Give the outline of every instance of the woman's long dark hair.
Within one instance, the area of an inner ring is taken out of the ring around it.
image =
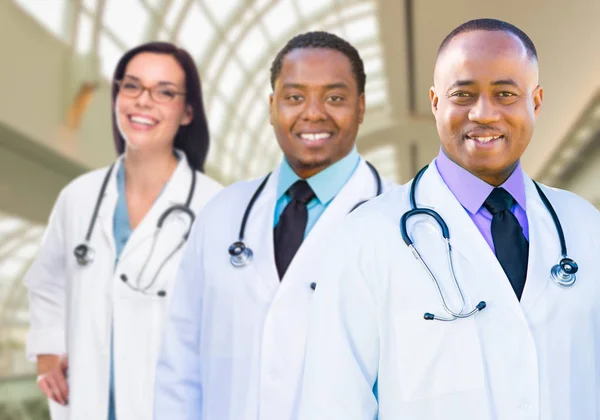
[[[113,81],[121,80],[124,76],[125,70],[131,59],[141,53],[150,53],[165,54],[174,57],[184,71],[185,75],[186,95],[186,103],[192,108],[193,118],[188,125],[180,126],[175,136],[174,147],[183,150],[192,168],[204,173],[204,165],[209,147],[209,134],[207,121],[204,109],[200,79],[195,63],[188,52],[170,43],[162,42],[150,42],[136,47],[125,53],[118,63],[114,72]],[[116,116],[114,109],[119,88],[117,84],[113,82],[112,91],[112,124],[115,147],[118,154],[122,154],[125,149],[125,142],[118,128]]]

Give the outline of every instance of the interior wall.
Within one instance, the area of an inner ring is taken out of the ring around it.
[[[35,223],[45,224],[60,190],[74,178],[86,171],[85,167],[77,164],[52,150],[31,140],[0,122],[0,210]]]
[[[110,86],[105,81],[99,84],[78,130],[68,129],[64,124],[65,116],[80,83],[94,81],[85,79],[85,58],[73,55],[69,47],[44,29],[30,16],[10,1],[2,1],[0,8],[0,26],[2,33],[11,35],[0,37],[0,50],[3,60],[0,70],[0,80],[4,81],[2,93],[0,97],[0,122],[29,139],[81,165],[91,168],[103,166],[114,159],[110,126]]]

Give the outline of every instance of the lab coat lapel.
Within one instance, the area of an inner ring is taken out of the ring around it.
[[[274,251],[273,228],[276,201],[277,185],[279,177],[280,165],[271,174],[264,189],[255,202],[246,225],[245,242],[254,251],[254,263],[248,267],[252,267],[258,271],[261,283],[263,286],[262,290],[267,292],[273,288],[279,286],[279,278],[275,264]],[[246,208],[247,202],[242,205]],[[259,183],[255,185],[258,187]]]
[[[529,234],[529,253],[527,274],[525,286],[521,300],[521,305],[525,313],[529,312],[547,288],[551,284],[550,273],[550,268],[560,260],[560,245],[555,225],[550,214],[544,205],[531,179],[524,174],[525,181],[527,205],[526,213],[528,218]]]
[[[116,250],[113,231],[113,218],[118,196],[116,176],[120,166],[123,162],[122,156],[117,159],[115,163],[103,197],[101,205],[98,212],[98,219],[94,228],[91,241],[93,245],[94,238],[100,236],[98,231],[101,230],[103,238],[109,246],[112,254],[116,259]],[[101,183],[98,184],[98,189],[101,189]],[[103,181],[105,175],[103,174],[101,182]]]
[[[328,243],[341,221],[352,209],[359,202],[370,199],[376,195],[376,182],[373,175],[362,158],[355,172],[324,211],[305,239],[291,262],[278,291],[276,299],[283,294],[297,282],[304,282],[308,288],[312,282],[318,281],[318,275],[322,271],[322,267],[313,263],[326,249]]]
[[[462,206],[443,181],[433,161],[422,178],[417,188],[416,201],[420,207],[432,208],[441,215],[448,225],[450,236],[450,242],[454,253],[458,252],[464,257],[463,266],[455,267],[458,281],[465,294],[472,297],[471,305],[476,304],[479,300],[483,300],[494,310],[499,310],[501,305],[512,311],[522,322],[526,322],[521,307],[504,272],[495,255],[473,222],[468,213]],[[448,270],[446,258],[439,258],[439,269]],[[441,240],[438,235],[437,241]]]

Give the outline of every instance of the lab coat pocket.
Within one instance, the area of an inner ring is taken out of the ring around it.
[[[397,338],[399,375],[399,382],[403,400],[407,402],[433,398],[452,393],[482,388],[484,384],[483,362],[475,318],[460,319],[452,322],[423,320],[423,312],[413,311],[396,314],[394,321]]]

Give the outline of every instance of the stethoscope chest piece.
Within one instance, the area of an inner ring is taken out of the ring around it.
[[[233,266],[238,268],[243,267],[249,264],[253,259],[253,252],[248,246],[247,248],[243,241],[236,241],[229,247],[228,251],[230,255],[230,261]]]
[[[77,261],[79,265],[84,266],[88,265],[94,261],[94,252],[92,248],[88,245],[84,243],[80,243],[74,250],[74,254]]]
[[[570,258],[564,257],[560,262],[552,267],[551,272],[551,277],[554,282],[558,285],[564,287],[569,287],[573,285],[576,281],[576,274],[578,270],[578,266],[576,262]]]

